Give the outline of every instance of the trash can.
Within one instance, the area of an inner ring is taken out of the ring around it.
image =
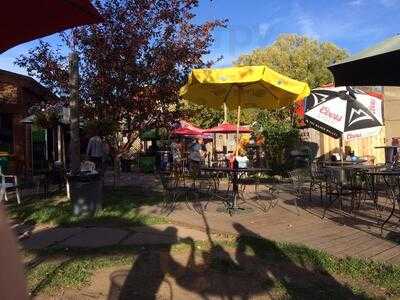
[[[0,167],[1,171],[6,173],[8,169],[9,163],[9,156],[1,156],[0,159]]]
[[[96,211],[102,208],[103,184],[102,180],[102,176],[98,173],[92,173],[94,172],[86,173],[83,172],[78,175],[73,176],[71,175],[67,175],[70,199],[71,199],[73,206],[73,211],[74,215],[80,216],[85,215],[94,215]]]

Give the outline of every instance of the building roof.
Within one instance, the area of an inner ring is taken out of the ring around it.
[[[58,100],[58,97],[53,94],[53,93],[31,77],[27,76],[0,69],[0,83],[5,83],[14,85],[18,87],[26,89],[32,92],[41,98],[45,101],[51,101]]]
[[[364,50],[354,55],[340,61],[331,65],[332,66],[334,66],[346,63],[364,59],[369,58],[376,56],[382,55],[387,53],[396,51],[400,51],[400,35],[396,35],[383,41]]]

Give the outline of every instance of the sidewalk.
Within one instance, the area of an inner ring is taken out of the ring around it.
[[[197,241],[208,240],[207,234],[201,230],[193,229],[181,226],[169,224],[135,227],[127,229],[123,229],[112,227],[53,227],[41,228],[35,231],[28,237],[20,241],[21,245],[26,249],[33,250],[38,250],[53,246],[58,246],[78,248],[97,248],[118,245],[123,245],[127,246],[132,245],[136,246],[170,244],[177,243],[180,239],[184,239],[189,237]],[[176,229],[176,235],[169,232],[167,228],[172,228]]]

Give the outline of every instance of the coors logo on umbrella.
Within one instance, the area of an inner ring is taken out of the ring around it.
[[[335,138],[343,137],[346,139],[369,136],[377,133],[382,125],[382,103],[380,99],[373,97],[362,91],[349,87],[336,87],[334,88],[324,88],[314,89],[310,95],[306,97],[304,102],[305,110],[305,121],[307,125],[316,129]]]

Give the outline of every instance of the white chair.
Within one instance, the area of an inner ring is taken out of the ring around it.
[[[16,198],[19,205],[21,203],[20,198],[20,191],[19,189],[17,176],[13,175],[3,175],[2,171],[0,166],[0,180],[1,178],[0,187],[0,203],[3,199],[3,195],[6,202],[7,200],[8,202],[7,190],[10,189],[15,189],[16,193]]]

